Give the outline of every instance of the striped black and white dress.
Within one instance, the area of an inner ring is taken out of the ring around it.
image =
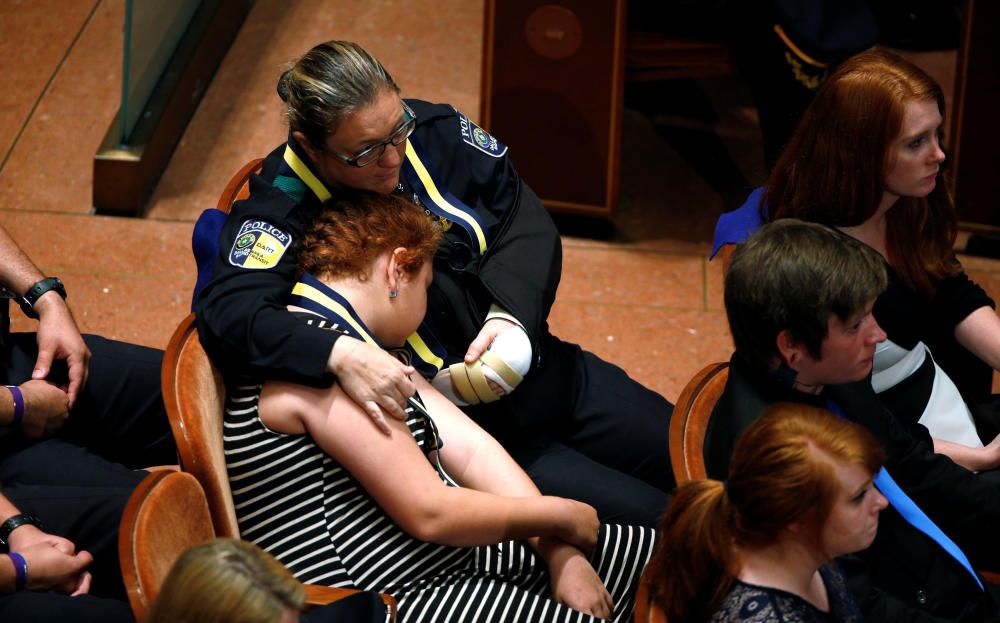
[[[481,547],[453,547],[418,541],[402,530],[348,473],[306,435],[290,435],[273,432],[260,421],[258,410],[260,384],[230,388],[226,412],[224,438],[228,469],[241,536],[273,554],[302,582],[334,586],[349,586],[389,593],[397,599],[399,622],[587,622],[599,620],[550,600],[549,576],[543,560],[526,544],[517,540]],[[624,623],[632,619],[635,586],[655,546],[655,531],[641,527],[604,525],[591,561],[613,598],[615,606],[612,620]],[[410,408],[407,422],[414,439],[426,454],[434,447],[436,436],[431,420]]]

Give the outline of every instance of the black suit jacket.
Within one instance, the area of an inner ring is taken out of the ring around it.
[[[868,380],[828,387],[820,397],[786,388],[769,373],[751,369],[738,354],[733,356],[727,385],[708,425],[704,449],[707,471],[711,478],[724,479],[728,472],[729,461],[737,436],[770,405],[779,402],[803,403],[826,408],[828,398],[838,405],[846,416],[871,431],[886,451],[886,468],[902,489],[957,543],[977,568],[1000,568],[1000,492],[943,455],[935,454],[927,430],[918,424],[903,425],[881,406]],[[870,549],[840,561],[868,621],[975,621],[1000,620],[1000,610],[990,584],[984,593],[964,568],[931,539],[918,531],[890,507],[881,513],[879,532]]]

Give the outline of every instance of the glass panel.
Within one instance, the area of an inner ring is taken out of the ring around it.
[[[122,96],[120,111],[120,142],[126,145],[144,109],[149,97],[170,60],[176,47],[202,0],[126,0],[125,15]]]

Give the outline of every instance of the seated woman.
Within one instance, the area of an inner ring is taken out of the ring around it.
[[[645,574],[654,606],[663,610],[669,623],[753,621],[759,623],[861,622],[862,617],[833,558],[867,548],[875,538],[879,513],[888,503],[871,481],[883,462],[883,451],[871,434],[860,426],[820,409],[801,404],[777,403],[742,433],[734,450],[727,482],[700,480],[682,484],[662,520],[660,545]]]
[[[923,423],[931,433],[936,450],[975,472],[1000,468],[1000,404],[991,394],[992,369],[1000,369],[1000,323],[990,297],[964,273],[953,252],[958,223],[942,169],[945,159],[940,139],[945,100],[939,85],[915,65],[888,51],[873,49],[849,58],[826,80],[777,163],[765,188],[755,191],[741,209],[721,217],[716,232],[716,244],[741,241],[765,219],[792,218],[826,224],[869,245],[886,259],[890,285],[878,299],[872,312],[889,337],[877,348],[872,383],[884,405],[904,421]]]
[[[300,581],[386,592],[397,598],[399,621],[589,621],[596,617],[628,622],[632,614],[635,584],[652,551],[656,534],[649,528],[600,525],[593,507],[568,499],[544,496],[497,442],[419,376],[412,377],[419,393],[409,401],[407,421],[388,420],[393,432],[388,437],[371,425],[365,412],[336,385],[326,390],[273,381],[230,388],[225,421],[225,452],[241,534],[278,558]],[[387,348],[401,347],[423,319],[434,254],[441,234],[422,209],[398,197],[360,192],[340,195],[338,203],[319,212],[300,244],[299,265],[302,275],[293,290],[290,307],[303,321]]]

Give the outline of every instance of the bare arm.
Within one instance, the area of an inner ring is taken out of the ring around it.
[[[446,487],[410,436],[404,422],[389,420],[393,433],[388,437],[364,423],[365,413],[337,387],[323,391],[282,383],[268,383],[261,397],[261,418],[270,428],[291,434],[308,432],[319,445],[350,472],[395,522],[417,539],[453,546],[473,546],[524,538],[547,563],[554,599],[575,609],[602,617],[611,616],[613,600],[580,548],[589,551],[595,545],[599,524],[593,507],[567,499],[540,495],[534,484],[500,445],[418,376],[413,381],[436,422],[443,444],[441,461],[452,476],[463,483],[463,487]]]
[[[15,242],[4,228],[0,225],[0,281],[5,287],[20,295],[24,294],[32,285],[45,277],[38,268]]]
[[[955,327],[955,338],[964,347],[989,365],[995,370],[1000,370],[1000,318],[992,308],[984,306],[971,313]]]
[[[415,383],[424,402],[433,415],[443,442],[441,457],[448,470],[466,486],[499,495],[514,496],[536,496],[541,495],[534,483],[499,443],[432,387],[422,378],[416,377]],[[571,524],[574,532],[568,535],[542,536],[528,539],[529,543],[546,562],[550,573],[550,583],[555,600],[584,612],[602,618],[610,617],[613,610],[613,600],[582,551],[590,552],[596,540],[599,523],[595,512],[590,506],[571,500],[564,501],[577,506],[582,516]]]
[[[559,498],[539,496],[536,489],[522,491],[523,497],[507,497],[463,487],[446,487],[413,440],[404,422],[389,419],[392,435],[385,435],[370,425],[368,415],[337,386],[331,389],[316,389],[280,382],[272,382],[265,386],[260,405],[262,421],[274,430],[293,434],[308,432],[320,447],[348,470],[394,521],[415,538],[451,546],[473,546],[496,543],[504,540],[570,533],[578,513],[578,503]]]
[[[1000,468],[1000,436],[999,436],[982,448],[974,448],[936,438],[933,438],[934,451],[939,454],[943,454],[959,465],[971,471],[986,471]]]
[[[542,496],[535,484],[500,444],[421,377],[415,375],[414,382],[425,404],[433,416],[443,442],[441,459],[447,470],[465,487],[496,495],[519,498]],[[570,532],[562,531],[551,535],[589,552],[595,543],[599,524],[595,509],[587,505],[570,499],[555,498],[570,506],[572,518],[568,526]],[[533,547],[541,553],[537,542],[530,541]]]
[[[48,376],[53,360],[65,360],[69,370],[69,385],[67,389],[71,406],[74,403],[87,378],[90,357],[89,349],[85,345],[68,306],[59,294],[50,290],[37,299],[34,308],[40,317],[37,336],[39,350],[32,379],[44,379]],[[45,277],[41,272],[1,226],[0,228],[0,283],[18,295],[23,295],[34,284]]]

